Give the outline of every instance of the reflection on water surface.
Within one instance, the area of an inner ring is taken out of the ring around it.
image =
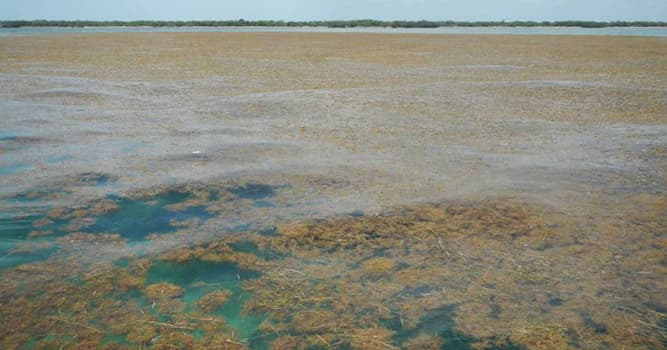
[[[296,33],[114,33],[7,36],[0,32],[0,295],[0,349],[662,349],[667,347],[667,135],[665,95],[667,47],[659,37],[451,35]]]

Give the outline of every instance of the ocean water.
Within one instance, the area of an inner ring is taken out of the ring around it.
[[[286,43],[308,61],[296,63],[295,83],[283,78],[279,91],[264,92],[266,78],[284,71],[290,61],[273,38],[239,60],[233,51],[206,56],[206,68],[223,66],[240,68],[239,82],[229,76],[124,81],[117,72],[95,67],[97,61],[116,61],[112,51],[107,57],[82,45],[90,64],[70,62],[56,44],[48,54],[17,66],[21,73],[0,73],[0,194],[0,320],[0,349],[548,349],[667,348],[667,185],[664,180],[667,153],[667,127],[659,123],[640,125],[614,119],[612,124],[535,120],[583,111],[598,118],[629,106],[636,122],[635,108],[662,117],[664,94],[649,84],[660,84],[660,72],[649,81],[612,55],[601,68],[626,72],[632,79],[621,86],[588,80],[600,66],[541,63],[556,70],[546,74],[534,67],[536,56],[508,61],[486,56],[484,61],[429,66],[421,60],[437,54],[448,57],[457,47],[440,50],[435,39],[395,66],[369,59],[366,46],[354,46],[357,60],[321,59],[312,48],[345,47],[339,39],[311,44],[296,40]],[[143,41],[131,51],[138,67],[166,73],[187,69],[194,43],[188,38],[182,43],[167,40],[155,49]],[[336,75],[317,76],[325,65],[333,72],[372,77],[371,87],[303,90],[301,84],[317,77],[330,84]],[[105,28],[59,29],[39,28],[33,34],[75,31],[264,30],[248,28]],[[13,54],[27,54],[26,41],[42,49],[47,38],[25,37],[14,41]],[[163,67],[144,57],[149,53],[167,57]],[[615,45],[639,42],[660,43],[656,40],[609,40]],[[469,33],[513,28],[461,28]],[[183,61],[171,57],[174,48],[183,48]],[[380,83],[386,74],[393,84],[410,83],[406,87]],[[400,41],[395,44],[410,52],[412,42]],[[251,84],[251,93],[238,95],[244,84]],[[278,57],[256,60],[272,50]],[[519,119],[520,108],[535,108]],[[657,64],[640,56],[640,65]],[[659,47],[649,47],[644,54],[655,54]],[[374,32],[421,32],[381,29]],[[122,47],[98,43],[114,51]],[[80,72],[96,73],[83,79]]]
[[[288,187],[249,183],[231,186],[173,186],[148,190],[129,197],[110,197],[73,207],[45,208],[31,216],[11,215],[0,220],[0,272],[3,282],[0,297],[12,307],[3,310],[3,317],[16,323],[1,338],[7,344],[46,348],[69,343],[74,347],[111,347],[273,349],[369,349],[392,348],[421,349],[541,349],[581,347],[592,339],[612,339],[619,324],[626,328],[638,305],[608,297],[624,293],[621,285],[597,278],[581,282],[590,272],[573,270],[566,260],[582,249],[582,238],[571,218],[537,206],[509,199],[417,205],[373,216],[358,213],[322,219],[288,220],[271,228],[271,234],[252,229],[225,230],[210,224],[232,214],[236,208],[255,208],[253,201],[281,198]],[[659,290],[633,290],[651,312],[639,314],[645,324],[643,341],[652,346],[661,342],[665,319]],[[593,255],[584,257],[586,264],[608,264],[609,254],[619,254],[612,240]],[[565,314],[576,318],[582,333],[571,333],[557,322]],[[647,256],[661,258],[654,247],[620,265],[629,268]],[[621,269],[607,278],[632,280],[638,277],[632,270]],[[520,329],[504,335],[500,320],[520,323]],[[590,299],[616,309],[604,311],[581,302]],[[41,196],[33,194],[13,199],[39,201]],[[653,244],[651,236],[644,236],[638,244]],[[661,226],[642,228],[642,235]],[[269,210],[290,205],[283,201]]]
[[[429,28],[336,28],[310,27],[86,27],[82,28],[38,27],[27,27],[23,28],[0,28],[0,36],[23,35],[33,35],[79,33],[116,33],[139,32],[275,32],[337,33],[358,33],[409,34],[464,34],[487,35],[563,35],[644,36],[663,37],[667,36],[667,28],[663,27],[619,27],[597,28],[561,27],[451,27]]]

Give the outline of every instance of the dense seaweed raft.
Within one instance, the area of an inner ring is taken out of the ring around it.
[[[0,294],[0,349],[663,349],[667,347],[667,47],[664,38],[624,37],[429,35],[326,33],[182,33],[93,33],[0,37]]]
[[[126,197],[110,197],[71,207],[55,207],[21,219],[2,220],[2,232],[16,238],[16,245],[3,248],[2,316],[7,325],[1,330],[2,348],[92,348],[311,349],[527,349],[604,348],[611,344],[658,349],[665,346],[665,315],[662,290],[651,288],[656,271],[637,272],[637,266],[664,266],[665,239],[652,239],[651,235],[666,224],[664,215],[656,222],[633,227],[634,248],[597,243],[584,218],[580,222],[557,212],[508,197],[478,201],[452,201],[397,208],[372,215],[357,212],[316,220],[287,220],[268,226],[262,224],[217,228],[207,225],[208,219],[234,211],[251,211],[280,204],[290,185],[221,183],[181,185],[136,192]],[[667,201],[658,197],[645,199],[647,215],[665,212]],[[14,200],[39,200],[50,193],[30,192]],[[84,181],[101,181],[103,176],[85,175]],[[606,227],[591,230],[627,229]]]

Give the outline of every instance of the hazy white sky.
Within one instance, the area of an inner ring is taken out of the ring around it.
[[[372,18],[385,20],[400,19],[415,20],[419,19],[436,20],[566,20],[571,19],[604,21],[615,20],[640,20],[667,21],[667,0],[282,0],[278,1],[264,0],[107,0],[0,0],[0,19],[62,19],[115,20],[158,19],[171,20],[224,19],[274,19],[297,20],[346,19]]]

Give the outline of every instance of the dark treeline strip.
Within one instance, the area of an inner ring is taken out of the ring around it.
[[[30,20],[0,21],[0,27],[7,28],[34,27],[108,27],[112,26],[127,27],[220,27],[243,26],[272,27],[325,27],[338,28],[371,27],[416,28],[430,28],[459,26],[464,27],[490,27],[494,26],[505,27],[574,27],[593,28],[616,27],[667,27],[667,22],[633,21],[598,22],[592,21],[560,21],[548,22],[526,21],[484,21],[470,22],[448,21],[383,21],[368,19],[361,20],[319,21],[284,21],[262,20],[251,21],[240,19],[239,20],[203,21],[149,21],[145,20],[137,21],[88,21],[82,20],[72,21],[50,20]]]

